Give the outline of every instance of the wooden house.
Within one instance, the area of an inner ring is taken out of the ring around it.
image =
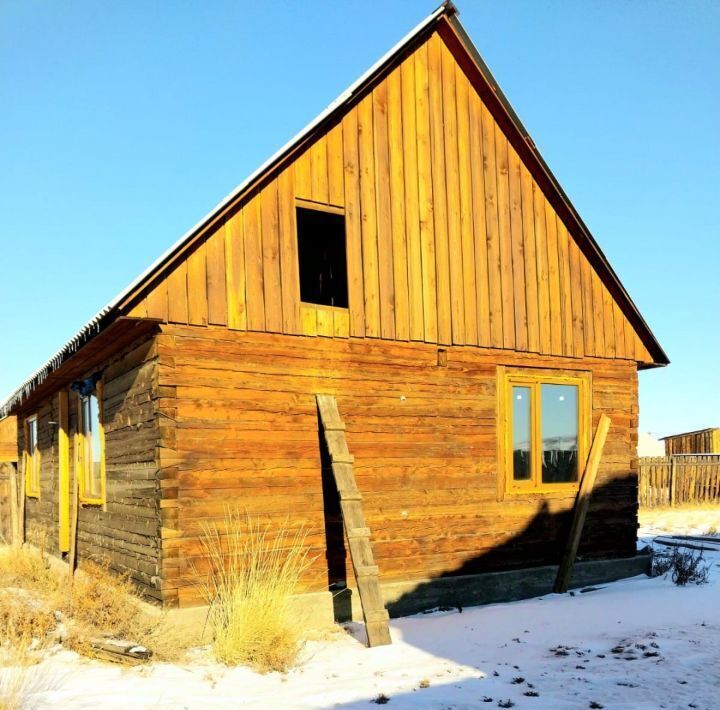
[[[720,454],[720,428],[709,428],[705,429],[668,436],[661,439],[665,445],[665,455],[670,456],[676,454]]]
[[[401,614],[445,599],[479,601],[538,593],[560,554],[592,434],[603,412],[612,420],[581,545],[580,580],[636,572],[638,370],[666,365],[667,357],[470,41],[452,5],[446,3],[430,15],[299,134],[237,188],[83,328],[3,404],[3,413],[18,416],[19,467],[25,483],[25,526],[29,537],[42,535],[54,554],[69,551],[74,486],[78,486],[77,551],[80,560],[101,556],[132,577],[146,596],[169,608],[201,604],[196,580],[206,572],[199,539],[204,524],[221,521],[229,504],[273,525],[307,526],[316,559],[305,583],[317,605],[330,605],[330,590],[356,587],[316,402],[319,393],[336,398],[382,588],[392,614]]]

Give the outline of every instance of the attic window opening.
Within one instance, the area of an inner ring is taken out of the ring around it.
[[[297,236],[301,301],[305,303],[342,308],[348,307],[345,219],[343,215],[336,212],[297,206],[296,210],[297,222]]]

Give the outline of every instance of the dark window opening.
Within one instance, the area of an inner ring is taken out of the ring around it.
[[[341,215],[329,212],[297,207],[297,230],[301,302],[344,308],[348,308],[347,268],[346,261],[345,218]]]

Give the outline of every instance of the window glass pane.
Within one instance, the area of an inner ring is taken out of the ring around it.
[[[531,479],[531,428],[530,424],[531,412],[531,391],[529,387],[521,386],[513,386],[512,390],[513,454],[513,478],[517,481],[526,481]]]
[[[33,419],[28,421],[28,443],[27,450],[32,455],[37,447],[37,419]]]
[[[91,395],[82,399],[82,416],[83,432],[85,440],[85,482],[86,494],[95,497],[100,496],[101,464],[101,455],[99,429],[99,407],[96,395]]]
[[[571,482],[578,480],[578,387],[574,385],[541,384],[542,467],[542,483]]]
[[[99,421],[99,409],[97,397],[93,395],[89,397],[89,405],[90,423],[92,438],[92,459],[94,464],[99,464],[101,456],[100,450]]]

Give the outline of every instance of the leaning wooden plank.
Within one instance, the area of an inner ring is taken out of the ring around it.
[[[554,590],[557,593],[564,593],[568,588],[588,508],[591,495],[605,442],[611,421],[607,415],[602,414],[594,437],[591,449],[582,478],[574,510],[574,516],[567,547],[560,564]]]
[[[378,578],[379,570],[374,561],[372,549],[370,545],[370,529],[366,526],[362,506],[362,494],[357,488],[353,470],[354,460],[348,449],[345,434],[345,426],[340,417],[335,398],[330,395],[316,395],[318,407],[340,501],[340,505],[365,622],[369,647],[391,644],[388,622],[388,614],[384,606]]]

